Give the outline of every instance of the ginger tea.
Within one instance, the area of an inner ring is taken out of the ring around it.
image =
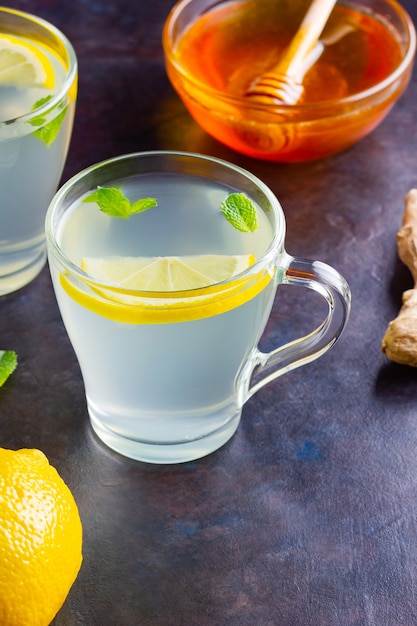
[[[56,236],[58,244],[65,256],[77,267],[87,269],[90,277],[85,284],[74,282],[52,262],[51,271],[62,316],[82,369],[91,424],[99,436],[112,447],[126,455],[155,462],[169,454],[172,462],[204,454],[204,446],[229,437],[236,427],[242,409],[237,403],[235,389],[237,378],[253,346],[257,344],[272,306],[275,287],[272,271],[252,280],[237,277],[230,283],[213,284],[205,290],[184,287],[178,292],[161,292],[161,275],[150,273],[150,291],[139,295],[131,287],[134,283],[134,273],[141,270],[143,258],[161,259],[172,257],[200,271],[199,259],[209,259],[204,271],[211,272],[211,264],[230,258],[251,259],[248,263],[253,264],[264,255],[274,237],[273,225],[264,211],[258,206],[258,228],[253,232],[240,232],[231,225],[220,211],[221,202],[238,188],[196,174],[156,173],[109,181],[133,202],[136,198],[156,197],[157,206],[124,220],[102,213],[95,202],[85,201],[88,192],[69,206],[59,225]],[[105,272],[109,285],[104,287],[94,283],[95,268]]]
[[[12,12],[13,19],[18,25],[35,22],[32,36],[14,35],[1,10],[0,15],[0,187],[1,191],[0,210],[0,295],[16,290],[26,284],[38,274],[46,261],[44,223],[47,207],[59,183],[68,150],[73,122],[76,91],[76,60],[70,44],[54,28],[35,18]],[[50,45],[34,36],[42,32],[49,27],[56,40]]]
[[[322,262],[293,257],[284,251],[285,217],[275,194],[259,179],[247,171],[214,157],[182,152],[155,151],[125,155],[91,166],[64,184],[53,199],[47,213],[46,228],[49,261],[55,292],[62,317],[81,367],[91,425],[104,444],[128,457],[154,463],[177,463],[199,458],[216,450],[232,437],[238,426],[244,403],[260,388],[285,373],[321,356],[333,345],[345,326],[350,311],[350,290],[345,280],[331,267]],[[258,348],[263,333],[279,284],[301,286],[320,294],[327,304],[327,315],[314,331],[265,353]]]

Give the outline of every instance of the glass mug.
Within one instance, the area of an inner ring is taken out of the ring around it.
[[[0,87],[0,258],[0,296],[15,291],[32,281],[42,269],[46,261],[46,252],[44,226],[47,208],[59,184],[68,151],[72,130],[77,90],[77,59],[71,43],[56,27],[35,16],[0,6],[0,35],[3,43],[10,45],[11,59],[26,54],[36,69],[35,77],[10,77],[10,73],[3,71]]]
[[[285,219],[281,206],[272,191],[254,175],[230,163],[202,155],[179,152],[156,151],[124,155],[89,167],[68,181],[54,197],[47,212],[46,231],[50,270],[61,315],[81,368],[91,424],[98,437],[112,449],[128,457],[152,463],[175,463],[196,459],[214,451],[230,439],[238,427],[243,405],[257,390],[280,375],[321,356],[336,342],[347,321],[350,308],[350,287],[337,271],[322,262],[293,258],[284,249]],[[317,291],[329,305],[326,318],[313,332],[266,354],[257,348],[273,305],[278,284],[300,285]],[[161,287],[172,258],[192,264],[207,259],[210,264],[234,258],[244,259],[246,264],[237,274],[206,286],[169,290]],[[132,202],[140,198],[154,197],[159,205],[124,220],[101,212],[93,195],[98,187],[117,188]],[[224,199],[234,193],[242,193],[257,206],[259,227],[252,233],[241,233],[229,223],[219,208]],[[143,266],[149,281],[146,288],[135,282]]]

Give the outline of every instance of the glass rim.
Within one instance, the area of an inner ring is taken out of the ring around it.
[[[48,255],[54,257],[62,267],[83,283],[91,284],[110,289],[117,287],[120,294],[135,295],[142,299],[153,299],[157,293],[159,299],[162,294],[169,300],[183,299],[185,290],[164,292],[136,290],[129,288],[124,288],[97,278],[84,271],[67,256],[58,243],[56,236],[57,226],[60,219],[56,215],[63,202],[75,185],[99,169],[123,162],[138,160],[148,157],[152,158],[169,157],[190,158],[212,163],[221,167],[235,172],[254,184],[258,188],[268,201],[273,211],[276,222],[272,239],[270,243],[260,258],[247,269],[227,279],[208,286],[189,290],[194,296],[204,296],[217,285],[226,286],[240,278],[250,278],[264,269],[276,265],[277,257],[281,254],[285,254],[284,244],[286,231],[286,221],[282,207],[278,199],[269,187],[260,179],[249,171],[223,159],[198,153],[170,150],[152,150],[125,154],[109,158],[86,167],[66,181],[55,194],[50,203],[46,214],[45,225],[45,233],[47,245]],[[78,198],[74,197],[70,204],[76,202]]]
[[[24,125],[34,118],[54,108],[62,99],[70,89],[77,77],[78,69],[78,62],[76,53],[72,44],[66,35],[56,26],[47,20],[31,13],[7,7],[0,6],[0,15],[5,14],[13,15],[26,21],[37,25],[42,29],[51,34],[62,43],[68,55],[69,63],[63,83],[56,93],[44,104],[29,112],[10,119],[0,121],[0,128],[9,127],[13,125],[20,124]]]

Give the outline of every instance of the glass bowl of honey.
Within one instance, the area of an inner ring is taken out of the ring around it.
[[[342,151],[367,135],[381,122],[407,87],[412,71],[416,48],[416,33],[411,18],[396,0],[338,0],[320,36],[314,61],[304,73],[301,96],[294,105],[274,101],[260,102],[246,96],[250,87],[258,77],[275,66],[294,36],[312,0],[180,0],[171,10],[164,25],[163,44],[168,77],[194,120],[211,136],[236,151],[255,158],[283,162],[299,162],[317,159]]]

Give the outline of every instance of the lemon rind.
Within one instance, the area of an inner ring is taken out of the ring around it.
[[[175,292],[175,296],[165,293],[152,292],[152,297],[142,292],[129,292],[130,301],[120,301],[122,290],[116,288],[108,289],[86,279],[82,288],[74,285],[69,275],[65,273],[60,273],[59,280],[62,288],[69,297],[83,307],[102,317],[118,322],[130,324],[162,324],[191,321],[202,319],[228,312],[240,306],[253,299],[263,291],[273,278],[274,271],[264,270],[248,277],[242,277],[230,282],[201,289],[184,292]],[[127,292],[123,290],[123,298]],[[91,292],[85,291],[86,286]]]

